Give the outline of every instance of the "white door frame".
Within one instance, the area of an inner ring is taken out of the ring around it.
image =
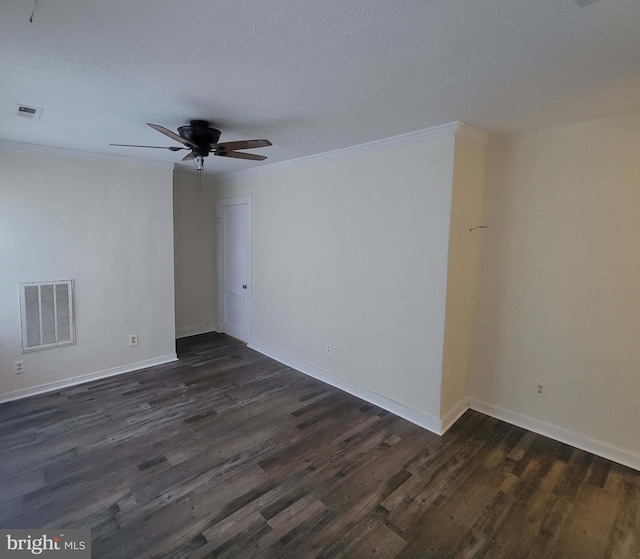
[[[249,304],[250,308],[249,319],[249,343],[252,336],[253,300],[253,270],[252,249],[253,231],[252,208],[252,196],[216,200],[216,207],[217,235],[217,303],[218,325],[218,331],[223,333],[223,288],[224,284],[223,271],[223,255],[224,233],[222,226],[221,207],[232,205],[242,205],[246,204],[248,208],[249,228],[249,262],[250,268],[249,291]]]

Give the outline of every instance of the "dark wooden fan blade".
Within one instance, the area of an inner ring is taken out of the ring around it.
[[[167,149],[172,151],[176,151],[188,149],[189,148],[183,147],[178,147],[172,146],[168,147],[164,146],[154,146],[140,145],[118,144],[109,144],[110,146],[129,147],[149,148],[162,149]]]
[[[215,144],[211,144],[211,148],[215,150],[219,149],[223,149],[227,151],[239,150],[271,146],[272,144],[269,140],[263,139],[256,139],[254,140],[248,140],[227,142]]]
[[[186,140],[177,134],[159,125],[155,124],[147,123],[150,127],[163,134],[189,147],[194,147],[194,144]]]
[[[183,161],[191,160],[195,157],[193,153],[190,153],[186,155],[185,156],[182,160]]]
[[[226,157],[261,161],[266,159],[267,157],[261,155],[241,152],[231,151],[223,151],[219,152],[214,152],[214,155]]]

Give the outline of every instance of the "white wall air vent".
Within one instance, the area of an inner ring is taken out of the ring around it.
[[[20,104],[15,104],[12,114],[25,118],[34,119],[39,120],[44,109]]]
[[[22,331],[22,352],[26,352],[62,346],[75,343],[75,335],[73,317],[73,280],[59,280],[61,281],[20,283]]]

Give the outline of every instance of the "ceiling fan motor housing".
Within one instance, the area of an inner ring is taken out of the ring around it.
[[[217,144],[221,134],[220,130],[209,127],[209,122],[202,120],[191,120],[189,125],[182,126],[178,128],[178,132],[181,137],[190,142],[197,147],[192,149],[194,155],[206,157],[209,153],[211,144]]]

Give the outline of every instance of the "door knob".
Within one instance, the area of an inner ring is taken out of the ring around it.
[[[247,289],[247,285],[245,284],[243,284],[242,287],[243,289]]]

